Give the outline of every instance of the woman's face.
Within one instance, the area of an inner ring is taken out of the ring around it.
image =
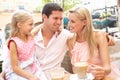
[[[70,32],[77,33],[82,32],[83,29],[85,24],[85,20],[81,20],[77,17],[76,13],[69,13],[69,21],[68,25],[70,29]]]

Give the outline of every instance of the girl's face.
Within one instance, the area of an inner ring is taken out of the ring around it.
[[[68,25],[70,29],[71,32],[76,33],[82,32],[83,29],[86,22],[84,21],[86,20],[81,20],[77,17],[76,13],[69,13],[69,21]]]
[[[31,31],[33,28],[34,23],[33,19],[28,19],[28,20],[22,23],[21,24],[20,31],[24,34],[26,35],[30,35]]]

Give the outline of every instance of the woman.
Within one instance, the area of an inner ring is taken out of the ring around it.
[[[71,59],[71,62],[73,66],[73,73],[74,71],[74,65],[76,62],[83,61],[87,61],[89,65],[88,68],[88,72],[92,73],[95,77],[96,80],[100,80],[104,78],[109,75],[113,74],[113,76],[112,78],[120,79],[120,74],[115,73],[119,71],[115,70],[113,70],[113,67],[112,69],[110,62],[110,58],[108,50],[108,43],[106,37],[106,33],[98,31],[93,31],[92,20],[91,16],[88,10],[89,9],[87,9],[83,7],[79,7],[81,8],[77,8],[73,10],[70,10],[69,13],[69,22],[68,26],[70,27],[70,31],[75,34],[72,38],[68,39],[68,43],[69,49],[71,53],[70,55]]]

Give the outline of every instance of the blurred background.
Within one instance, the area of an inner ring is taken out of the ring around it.
[[[119,14],[120,16],[119,12],[120,12],[119,8],[120,4],[120,0],[76,0],[78,1],[74,0],[0,0],[0,28],[6,28],[6,26],[9,26],[11,14],[13,11],[20,10],[25,10],[30,12],[34,14],[34,17],[36,25],[37,25],[42,21],[41,16],[42,7],[45,6],[43,5],[49,2],[54,2],[58,3],[61,7],[63,7],[65,15],[64,13],[64,17],[63,21],[64,25],[64,28],[68,29],[67,22],[68,24],[67,13],[71,8],[74,8],[80,6],[84,6],[88,8],[91,13],[91,15],[93,19],[93,24],[96,29],[105,29],[106,32],[109,32],[108,28],[112,28],[116,28],[117,26],[117,30],[115,29],[113,30],[116,32],[119,28],[120,23],[117,22],[120,22],[119,19]]]

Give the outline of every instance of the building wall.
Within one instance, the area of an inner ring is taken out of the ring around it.
[[[41,1],[43,0],[0,0],[0,11],[12,11],[20,9],[24,9],[28,11],[32,11],[39,5],[41,5]]]

